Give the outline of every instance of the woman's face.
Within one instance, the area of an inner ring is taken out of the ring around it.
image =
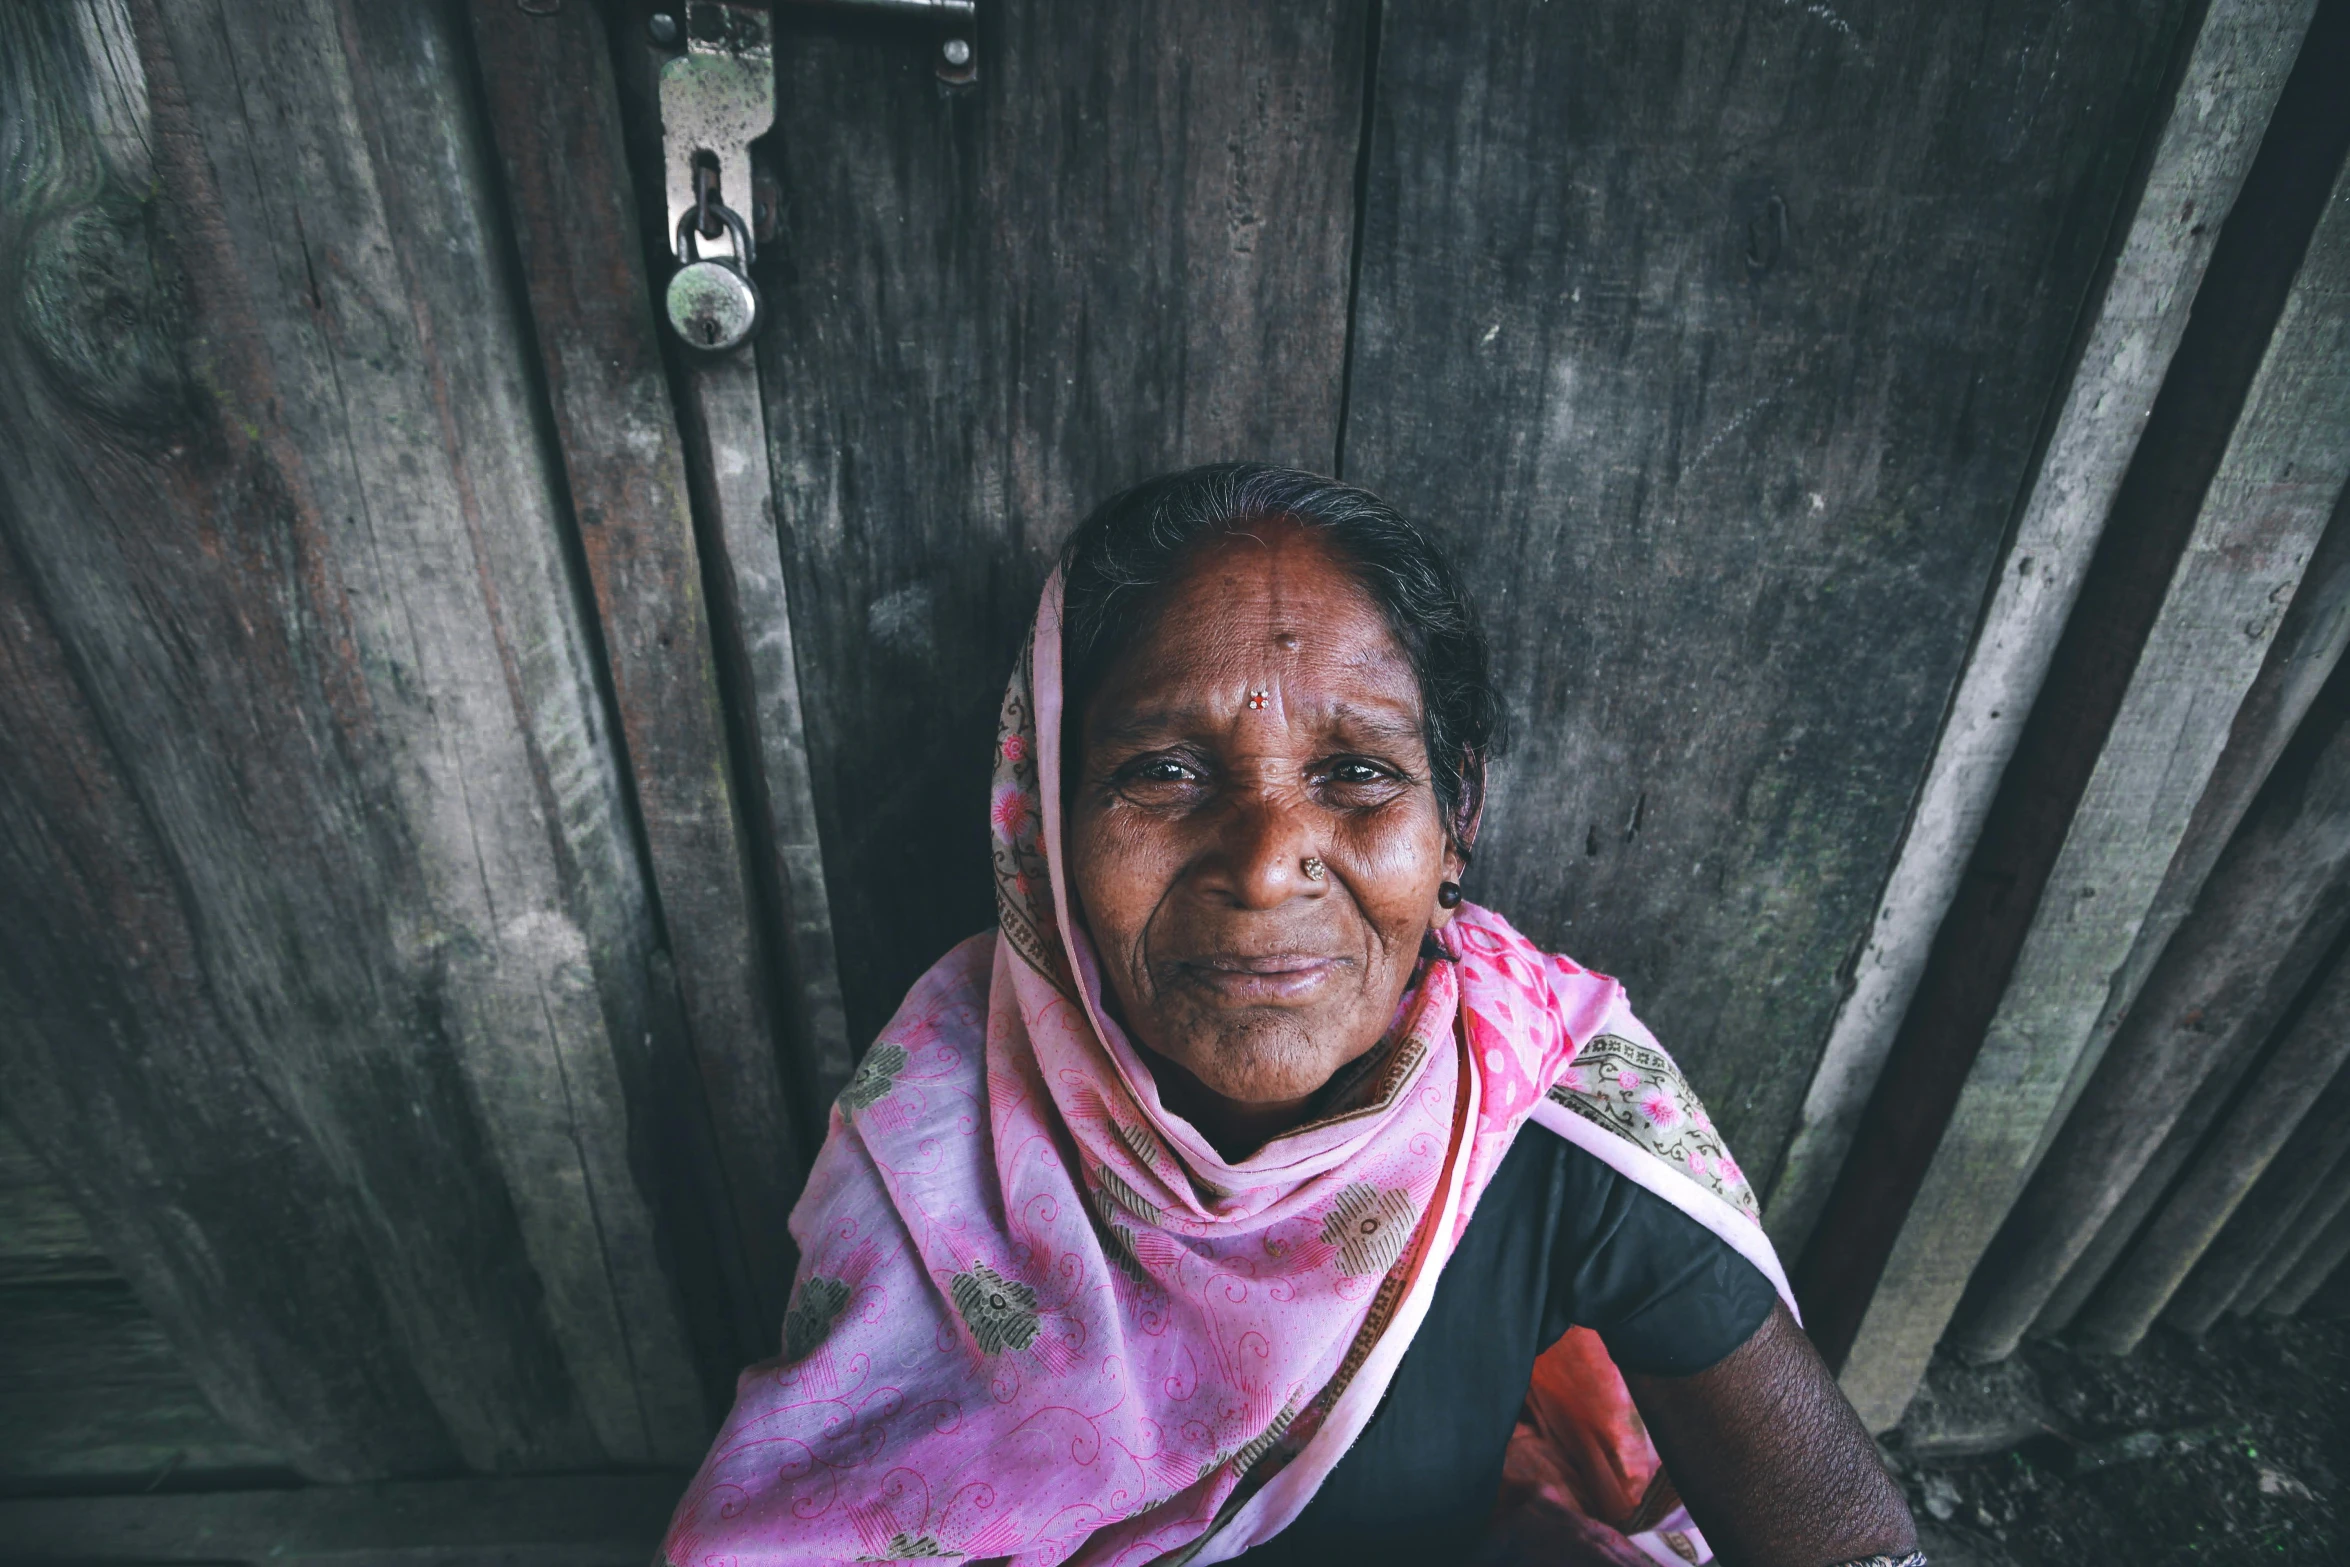
[[[1140,1042],[1239,1111],[1295,1106],[1381,1039],[1414,968],[1424,933],[1451,917],[1436,901],[1440,882],[1459,873],[1431,786],[1416,676],[1374,602],[1313,534],[1284,522],[1204,548],[1153,605],[1151,620],[1085,707],[1069,818],[1072,881],[1122,1020]]]

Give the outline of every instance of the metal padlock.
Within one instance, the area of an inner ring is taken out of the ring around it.
[[[711,202],[708,209],[723,221],[733,240],[735,255],[729,258],[702,258],[699,249],[700,210],[690,210],[681,217],[676,230],[676,251],[680,265],[667,287],[665,303],[670,323],[687,344],[711,352],[729,351],[748,339],[757,326],[762,301],[747,271],[755,258],[751,236],[739,215],[721,203]]]

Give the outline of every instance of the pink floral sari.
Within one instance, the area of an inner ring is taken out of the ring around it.
[[[1670,1061],[1632,1016],[1617,982],[1536,949],[1496,914],[1465,904],[1442,939],[1452,961],[1424,963],[1388,1041],[1321,1117],[1233,1164],[1159,1101],[1150,1072],[1106,1011],[1091,943],[1071,921],[1060,853],[1060,586],[1054,577],[1004,705],[991,814],[1001,924],[953,950],[917,983],[843,1091],[791,1227],[802,1256],[780,1358],[743,1373],[735,1406],[676,1514],[664,1551],[672,1567],[744,1567],[956,1556],[1048,1565],[1225,1561],[1293,1521],[1372,1415],[1492,1174],[1522,1126],[1534,1119],[1701,1220],[1787,1290],[1743,1179]],[[1599,1436],[1617,1473],[1647,1485],[1656,1461],[1634,1416]],[[1630,1543],[1664,1563],[1704,1558],[1680,1514],[1643,1529]],[[1593,1407],[1630,1411],[1601,1353]]]

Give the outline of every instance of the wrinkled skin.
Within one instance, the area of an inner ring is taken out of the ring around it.
[[[1307,1101],[1340,1068],[1381,1042],[1416,965],[1423,937],[1452,917],[1438,902],[1439,884],[1462,873],[1431,784],[1416,675],[1373,600],[1313,534],[1279,521],[1204,549],[1157,598],[1150,623],[1088,701],[1069,812],[1071,877],[1121,1021],[1153,1057],[1163,1097],[1234,1158],[1302,1118]],[[1305,874],[1309,856],[1327,867],[1318,881]]]
[[[1069,867],[1083,920],[1104,966],[1115,1012],[1149,1056],[1164,1101],[1234,1159],[1303,1120],[1316,1089],[1381,1041],[1416,964],[1423,936],[1450,921],[1437,889],[1462,871],[1430,784],[1417,679],[1371,598],[1313,535],[1277,521],[1203,550],[1156,599],[1149,623],[1086,704],[1069,797]],[[1813,1567],[1915,1548],[1914,1525],[1873,1444],[1802,1331],[1782,1307],[1727,1360],[1689,1377],[1629,1376],[1628,1386],[1682,1495],[1726,1564]],[[1494,1539],[1492,1560],[1528,1543]],[[1325,862],[1319,882],[1304,875],[1308,855]]]

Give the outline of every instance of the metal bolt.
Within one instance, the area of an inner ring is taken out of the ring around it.
[[[665,12],[656,12],[649,19],[650,36],[656,44],[663,46],[674,46],[680,35],[679,24],[674,16]]]
[[[968,65],[972,57],[972,47],[968,40],[959,37],[946,40],[942,46],[942,56],[949,65],[959,68]]]

